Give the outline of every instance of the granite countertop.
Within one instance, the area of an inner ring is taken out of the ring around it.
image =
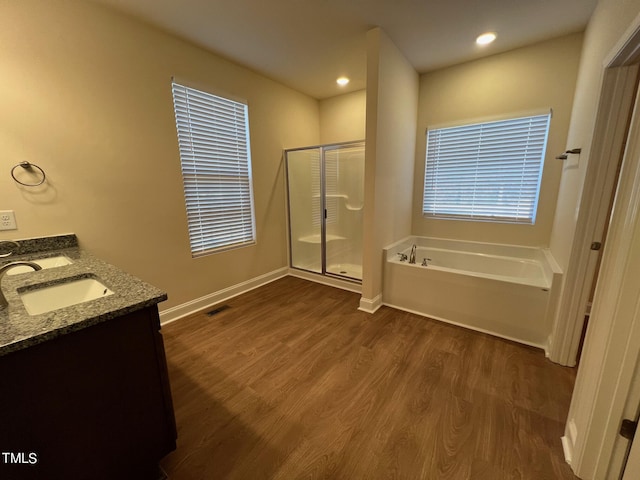
[[[166,293],[142,281],[95,257],[78,247],[75,234],[38,239],[18,240],[21,248],[9,258],[0,258],[0,266],[7,263],[63,255],[72,260],[72,264],[33,272],[10,275],[5,274],[1,282],[1,287],[9,305],[0,311],[0,356],[38,344],[55,338],[156,304],[167,299]],[[36,315],[30,315],[26,310],[20,298],[19,292],[35,289],[78,278],[95,278],[115,293],[105,297]]]

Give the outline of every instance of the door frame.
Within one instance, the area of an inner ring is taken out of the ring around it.
[[[608,204],[614,184],[609,196],[603,194],[606,181],[596,179],[593,175],[611,174],[611,165],[618,162],[624,152],[621,172],[609,225],[608,239],[604,249],[589,325],[563,440],[565,454],[575,473],[582,478],[615,479],[620,478],[624,457],[621,453],[629,443],[617,434],[625,411],[625,406],[638,405],[640,392],[632,386],[640,352],[640,102],[631,102],[635,96],[638,63],[640,59],[640,15],[623,36],[604,64],[602,87],[590,162],[587,174],[571,260],[577,259],[585,262],[571,272],[574,276],[579,269],[585,274],[582,281],[566,287],[574,296],[568,299],[574,309],[585,300],[585,289],[590,290],[597,257],[584,247],[600,237],[589,236],[606,225],[606,216],[603,220],[604,204]],[[570,359],[573,348],[577,349],[576,333],[585,313],[577,309],[580,319],[570,318],[560,339],[565,361]],[[628,134],[626,126],[630,111],[634,112]],[[562,305],[558,312],[573,311]],[[591,277],[587,274],[593,266]],[[599,200],[593,196],[602,195]]]
[[[567,366],[575,366],[586,315],[598,263],[598,252],[591,249],[592,242],[602,243],[609,217],[609,210],[616,187],[617,170],[624,150],[627,134],[628,121],[632,111],[637,82],[638,68],[636,56],[630,58],[623,54],[620,58],[615,57],[608,63],[603,72],[602,86],[589,162],[586,173],[573,243],[568,266],[564,274],[563,291],[549,342],[549,357],[551,361]]]

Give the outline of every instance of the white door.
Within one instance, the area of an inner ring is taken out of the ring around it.
[[[636,480],[640,479],[640,441],[636,441],[632,443],[631,448],[622,480]]]
[[[640,355],[640,99],[637,98],[613,209],[607,243],[604,247],[602,266],[597,284],[590,321],[569,415],[566,439],[573,441],[572,466],[578,476],[587,479],[619,479],[629,442],[618,434],[622,418],[636,418],[640,397],[635,387]],[[633,472],[635,457],[630,462],[629,471]],[[635,480],[640,480],[640,476],[631,477]]]

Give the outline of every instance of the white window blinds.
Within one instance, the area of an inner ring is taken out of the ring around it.
[[[172,82],[172,87],[189,231],[192,256],[196,257],[218,251],[255,243],[255,231],[247,105]]]
[[[431,217],[469,219],[534,224],[535,220],[540,184],[544,161],[550,118],[550,114],[428,130],[424,186],[423,215]]]

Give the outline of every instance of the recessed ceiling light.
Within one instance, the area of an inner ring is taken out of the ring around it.
[[[492,32],[487,32],[477,37],[476,42],[479,45],[485,45],[489,44],[495,40],[496,38],[496,34]]]
[[[345,86],[350,82],[349,78],[345,77],[339,77],[336,81],[336,83],[340,86]]]

